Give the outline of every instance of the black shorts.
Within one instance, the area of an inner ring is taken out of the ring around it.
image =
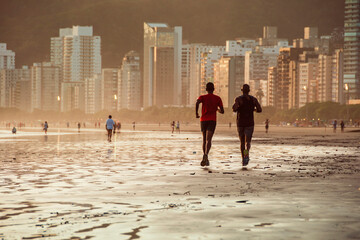
[[[216,121],[201,121],[201,131],[203,132],[208,131],[215,132],[216,125]]]

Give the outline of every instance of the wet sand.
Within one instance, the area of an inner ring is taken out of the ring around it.
[[[224,125],[218,126],[209,158],[211,166],[206,168],[200,167],[202,138],[197,126],[184,126],[182,134],[170,134],[169,126],[137,125],[137,131],[131,131],[129,127],[116,135],[113,142],[107,142],[105,132],[101,129],[82,129],[79,134],[76,129],[49,129],[49,135],[45,136],[35,129],[26,129],[13,136],[0,129],[0,239],[299,239],[359,239],[360,233],[360,134],[346,129],[345,133],[333,133],[331,129],[309,128],[277,127],[270,126],[270,133],[265,135],[263,126],[256,127],[250,157],[250,164],[246,170],[241,167],[239,144],[234,127],[230,129]]]

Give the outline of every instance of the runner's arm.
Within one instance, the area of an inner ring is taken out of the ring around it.
[[[257,113],[261,113],[262,112],[262,108],[261,108],[260,104],[256,98],[254,98],[254,102],[255,108]]]
[[[199,106],[201,102],[199,99],[197,99],[196,104],[196,109],[195,110],[196,114],[196,118],[200,118],[199,114],[198,113]]]
[[[237,111],[239,107],[239,105],[238,98],[235,98],[235,101],[232,107],[233,111],[233,112],[237,112]]]
[[[220,97],[219,106],[218,112],[222,114],[224,114],[224,110],[223,105],[221,98]]]

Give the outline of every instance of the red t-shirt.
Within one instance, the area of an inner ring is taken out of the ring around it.
[[[197,99],[202,103],[202,114],[200,120],[201,121],[216,121],[216,113],[218,109],[218,107],[223,107],[223,104],[221,99],[219,96],[209,93],[210,94],[202,95]]]

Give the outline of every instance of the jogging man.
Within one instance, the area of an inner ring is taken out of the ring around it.
[[[251,145],[251,140],[254,129],[254,116],[253,112],[255,111],[259,113],[263,111],[257,99],[249,94],[250,88],[248,84],[244,84],[242,88],[243,95],[236,98],[233,107],[233,111],[237,113],[237,128],[241,144],[240,143],[240,148],[242,156],[242,165],[245,166],[249,163],[249,152]],[[246,144],[246,149],[244,148]]]
[[[203,158],[201,162],[201,166],[209,166],[208,155],[211,147],[213,134],[214,134],[216,126],[216,113],[217,111],[222,114],[224,114],[224,110],[222,101],[219,96],[213,94],[214,90],[214,84],[209,81],[206,85],[206,90],[209,94],[202,95],[197,99],[196,106],[196,118],[200,117],[198,113],[199,105],[202,102],[202,112],[200,120],[201,125],[201,129],[203,136],[203,146],[202,144],[203,152]]]
[[[110,114],[109,117],[106,122],[106,127],[108,134],[108,141],[111,142],[112,135],[112,131],[115,124],[116,123],[112,120],[112,116]]]

